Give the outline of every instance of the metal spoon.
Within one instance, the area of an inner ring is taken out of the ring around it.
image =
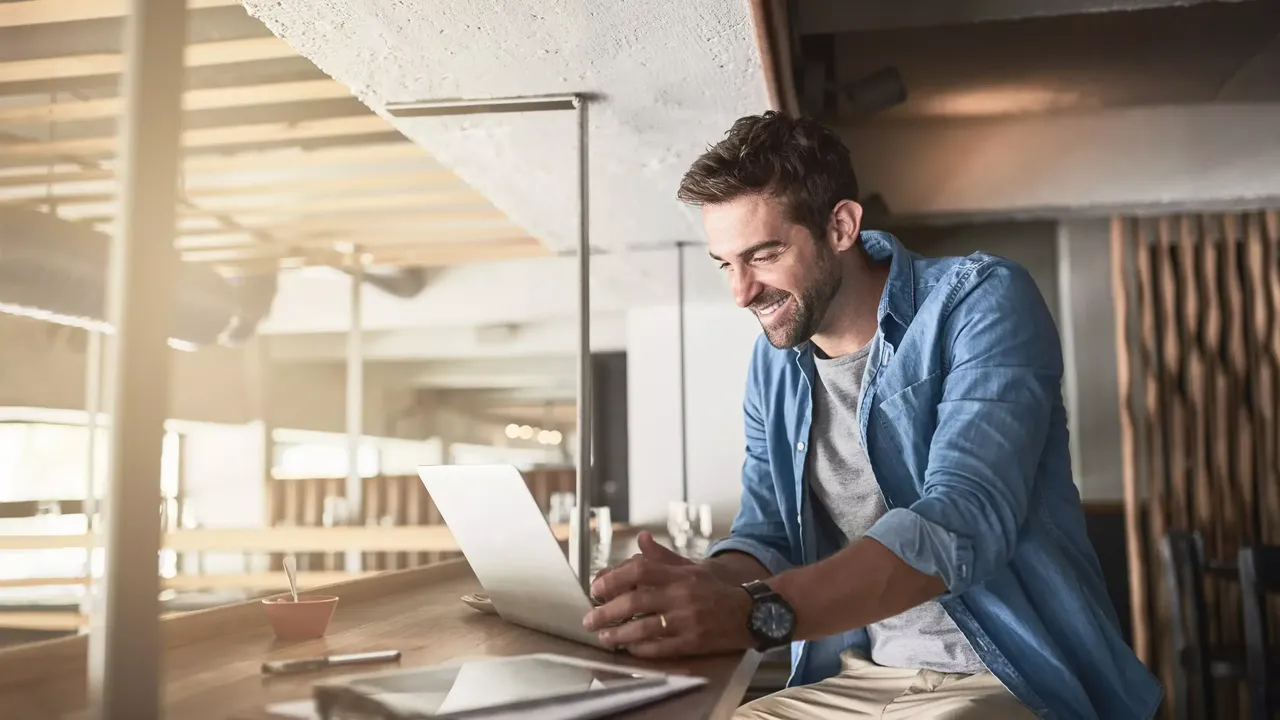
[[[291,555],[286,555],[283,562],[287,577],[293,602],[298,602],[298,595],[296,577],[296,565],[295,558]]]

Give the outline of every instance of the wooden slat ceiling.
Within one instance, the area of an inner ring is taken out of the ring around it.
[[[349,263],[353,255],[375,264],[433,266],[546,255],[547,249],[390,125],[246,14],[237,0],[188,0],[187,90],[183,99],[186,115],[177,247],[184,261],[214,264],[228,272],[268,272],[277,268]],[[116,122],[124,108],[117,89],[125,58],[119,53],[127,0],[28,0],[0,5],[0,205],[34,208],[111,233],[116,223]]]

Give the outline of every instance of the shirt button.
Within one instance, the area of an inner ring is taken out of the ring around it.
[[[797,513],[797,519],[796,517],[797,524],[802,524],[802,514]]]
[[[797,450],[799,451],[803,451],[806,445],[802,442],[798,442],[796,446]]]

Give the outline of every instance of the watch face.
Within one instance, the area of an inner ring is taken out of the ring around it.
[[[770,638],[779,639],[786,637],[791,631],[794,618],[790,610],[781,603],[765,601],[756,604],[753,609],[751,618],[752,626]]]

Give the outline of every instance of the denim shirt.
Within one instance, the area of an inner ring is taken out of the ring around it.
[[[1160,685],[1125,643],[1086,529],[1080,498],[1071,473],[1066,416],[1061,394],[1062,356],[1058,331],[1040,292],[1024,268],[983,252],[963,258],[923,259],[883,232],[863,231],[860,240],[873,259],[891,261],[860,398],[860,433],[888,509],[867,533],[918,571],[942,577],[948,590],[939,599],[991,673],[1041,718],[1121,720],[1154,716],[1163,694]],[[789,350],[776,350],[761,336],[752,355],[744,404],[746,455],[743,466],[741,507],[728,536],[711,545],[709,555],[734,550],[752,555],[773,574],[818,561],[838,551],[843,540],[815,525],[805,468],[812,414],[813,351],[808,343]],[[792,643],[790,686],[815,682],[839,672],[842,650],[869,650],[866,630],[857,629],[818,640]]]

